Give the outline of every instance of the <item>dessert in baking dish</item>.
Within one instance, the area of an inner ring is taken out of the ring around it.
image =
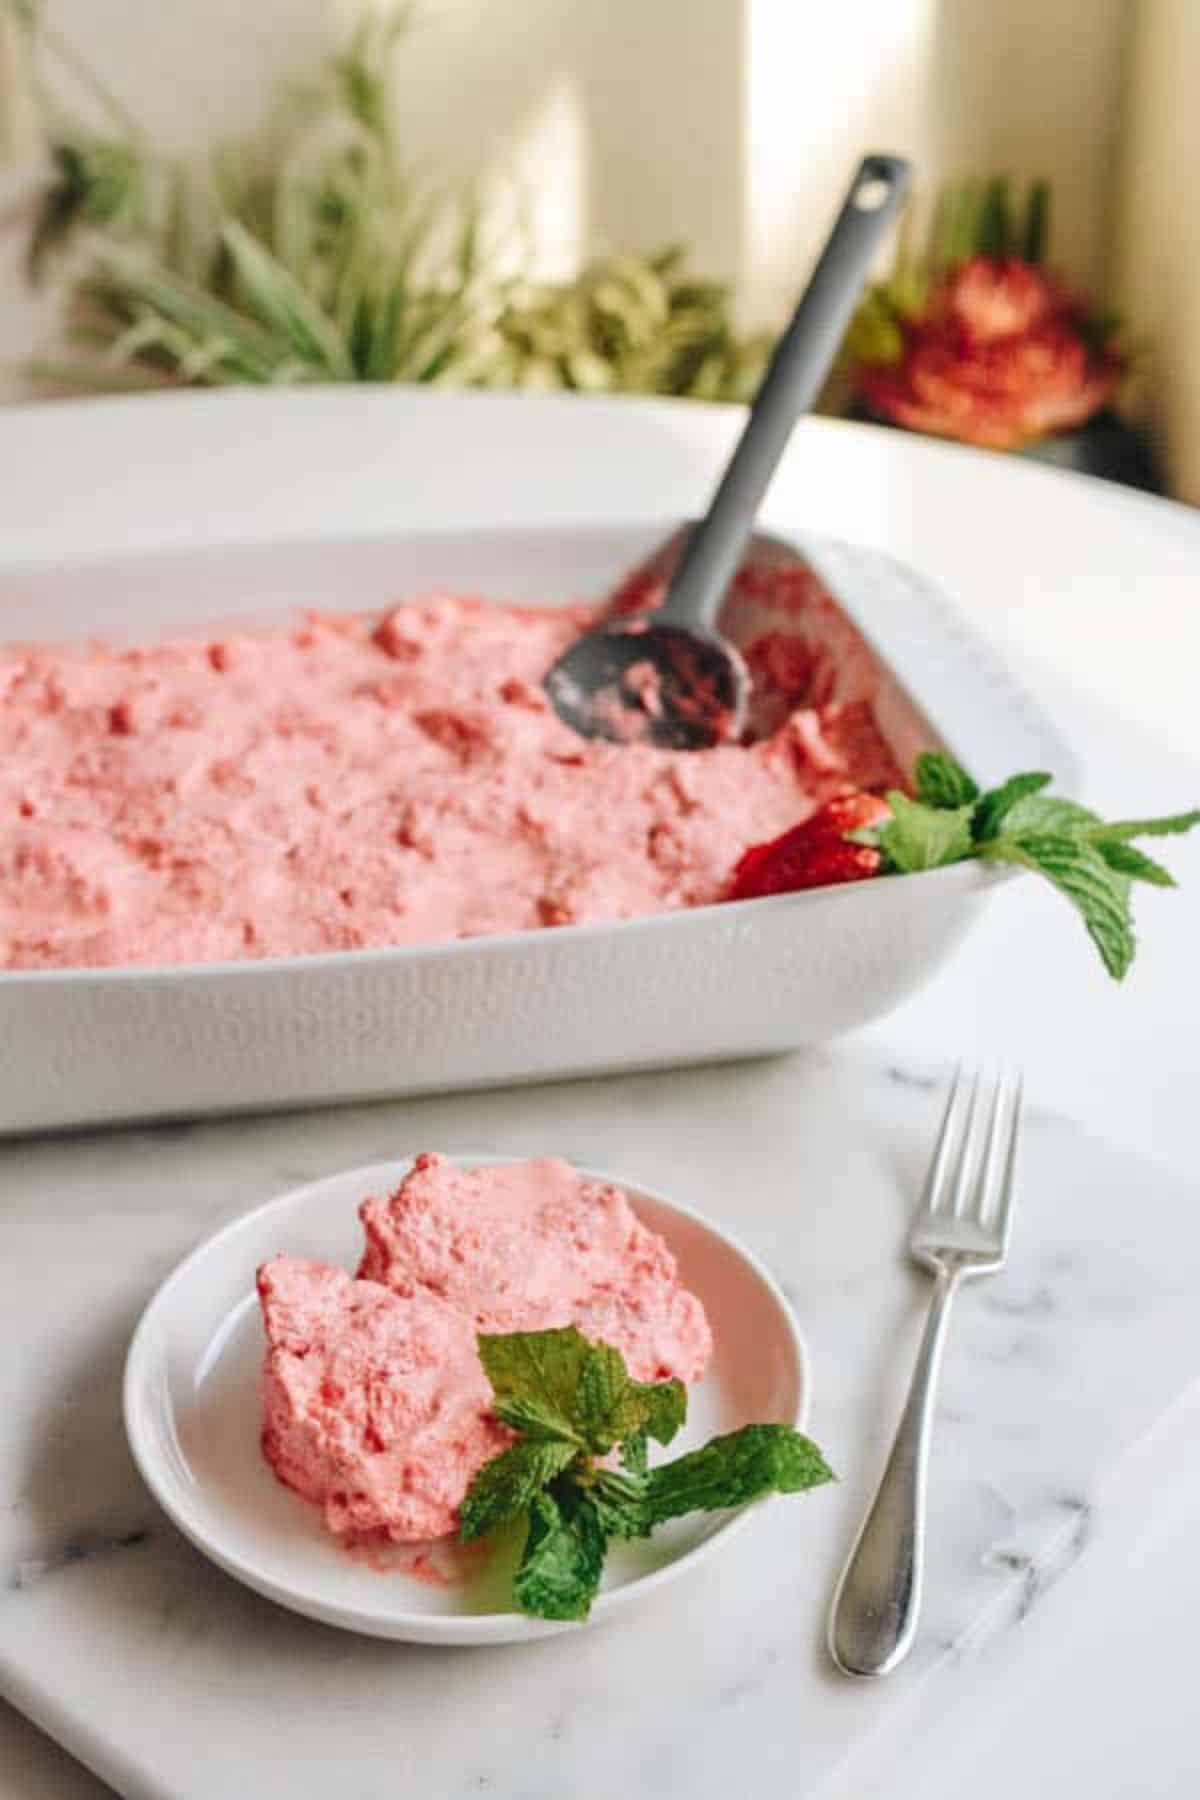
[[[203,963],[408,944],[620,919],[706,904],[723,897],[742,852],[791,828],[834,793],[899,785],[901,776],[872,711],[880,674],[863,642],[803,566],[744,574],[748,595],[790,618],[788,633],[768,629],[744,647],[755,681],[754,740],[692,753],[582,740],[556,717],[541,688],[542,674],[592,615],[589,609],[516,607],[445,595],[403,604],[381,615],[314,615],[293,629],[125,648],[94,646],[11,647],[0,660],[0,969]]]

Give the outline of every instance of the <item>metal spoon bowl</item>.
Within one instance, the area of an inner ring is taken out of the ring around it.
[[[699,750],[738,737],[744,728],[749,684],[743,660],[716,628],[719,609],[738,567],[765,492],[799,416],[812,406],[833,362],[873,258],[908,189],[909,166],[894,156],[872,155],[862,161],[790,325],[776,347],[744,429],[703,520],[690,532],[662,602],[630,619],[607,620],[579,638],[552,667],[544,681],[547,693],[559,716],[582,736]]]
[[[559,716],[582,735],[622,743],[642,742],[665,748],[692,750],[737,737],[744,727],[749,679],[741,654],[718,634],[650,620],[645,624],[620,621],[579,638],[552,667],[544,685]]]

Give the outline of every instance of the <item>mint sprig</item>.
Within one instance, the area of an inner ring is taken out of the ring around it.
[[[658,1525],[687,1513],[739,1506],[771,1492],[796,1493],[833,1479],[820,1451],[807,1437],[787,1426],[757,1423],[720,1437],[670,1462],[648,1468],[648,1438],[667,1445],[686,1421],[687,1395],[679,1380],[645,1383],[632,1380],[618,1351],[605,1344],[589,1342],[574,1326],[538,1332],[479,1335],[479,1356],[493,1388],[495,1414],[521,1436],[478,1472],[460,1508],[460,1537],[475,1540],[525,1514],[528,1520],[526,1540],[513,1585],[515,1602],[526,1614],[549,1619],[585,1619],[599,1586],[608,1542],[648,1536]],[[611,1466],[612,1451],[619,1450],[619,1467]]]
[[[573,1441],[556,1442],[528,1439],[519,1441],[486,1464],[475,1478],[461,1509],[460,1535],[465,1542],[487,1535],[529,1509],[536,1495],[569,1466],[578,1453]]]
[[[631,1378],[619,1353],[605,1344],[589,1342],[574,1326],[539,1332],[478,1335],[478,1353],[493,1390],[495,1416],[527,1438],[564,1442],[604,1455],[616,1445],[641,1433],[667,1445],[686,1417],[686,1392],[681,1382],[640,1383]]]
[[[916,799],[929,808],[953,810],[969,805],[980,798],[978,786],[962,767],[947,756],[928,754],[918,758],[915,786]]]
[[[1132,918],[1132,882],[1141,881],[1164,888],[1176,885],[1170,871],[1129,843],[1133,837],[1181,834],[1200,824],[1200,809],[1152,818],[1107,822],[1080,804],[1045,792],[1053,778],[1045,772],[1020,773],[984,793],[954,759],[938,751],[919,756],[914,775],[915,798],[894,790],[885,796],[891,816],[880,825],[846,834],[853,841],[877,846],[883,857],[883,872],[906,873],[944,866],[972,858],[1026,868],[1047,878],[1078,911],[1110,975],[1121,980],[1133,960],[1136,944]]]
[[[564,1484],[559,1492],[537,1492],[529,1506],[529,1528],[524,1553],[514,1578],[514,1594],[520,1610],[533,1616],[558,1620],[585,1619],[600,1582],[608,1538],[599,1512],[590,1496],[573,1484]]]

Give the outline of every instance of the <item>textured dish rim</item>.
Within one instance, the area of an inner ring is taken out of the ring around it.
[[[250,1589],[294,1613],[365,1636],[446,1646],[531,1641],[604,1622],[623,1605],[646,1596],[702,1561],[746,1527],[756,1511],[781,1496],[771,1494],[730,1511],[701,1542],[661,1566],[598,1596],[586,1621],[552,1621],[529,1618],[517,1611],[450,1615],[398,1612],[392,1617],[401,1630],[376,1629],[332,1614],[354,1610],[315,1599],[306,1604],[291,1590],[266,1577],[240,1555],[214,1549],[210,1537],[188,1507],[159,1477],[160,1456],[152,1456],[139,1395],[145,1389],[150,1339],[175,1290],[198,1263],[226,1239],[272,1211],[294,1204],[298,1197],[330,1183],[378,1177],[380,1167],[408,1173],[416,1160],[412,1155],[351,1167],[290,1189],[241,1214],[204,1239],[177,1263],[152,1293],[134,1329],[124,1363],[121,1388],[123,1429],[133,1460],[152,1497],[169,1520],[205,1558]],[[631,1179],[570,1162],[577,1174],[621,1188],[636,1213],[641,1198],[700,1227],[753,1272],[774,1304],[793,1358],[799,1392],[793,1427],[803,1432],[811,1412],[812,1380],[810,1352],[789,1301],[765,1264],[736,1236],[701,1213]],[[446,1158],[462,1167],[510,1165],[530,1160],[520,1155],[443,1151]]]

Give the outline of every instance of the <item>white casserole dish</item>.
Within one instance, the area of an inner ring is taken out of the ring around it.
[[[249,962],[129,969],[0,973],[0,1132],[293,1105],[733,1057],[826,1040],[885,1012],[925,981],[962,937],[998,877],[971,864],[927,874],[632,920],[448,943]],[[670,534],[674,520],[651,524],[466,530],[313,542],[268,542],[39,563],[0,571],[0,640],[104,636],[127,640],[231,621],[230,593],[240,595],[236,617],[263,623],[304,606],[358,611],[417,593],[451,589],[531,602],[603,594]],[[806,538],[802,549],[871,645],[886,674],[876,714],[903,765],[927,742],[944,742],[985,782],[1022,768],[1044,768],[1069,781],[1073,761],[1058,735],[976,632],[915,574],[880,554]],[[796,557],[802,548],[761,536],[755,556]]]

